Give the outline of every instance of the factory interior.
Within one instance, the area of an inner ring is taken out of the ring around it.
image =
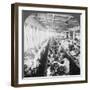
[[[76,75],[80,75],[80,14],[66,13],[53,13],[31,12],[27,17],[24,22],[24,77],[39,77],[56,76],[61,76]]]

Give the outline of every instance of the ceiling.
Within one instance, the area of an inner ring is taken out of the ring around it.
[[[63,31],[70,29],[68,28],[72,28],[76,26],[79,26],[80,24],[79,20],[77,19],[80,19],[75,16],[77,15],[72,14],[74,15],[70,14],[61,14],[47,13],[32,13],[32,17],[36,20],[47,29],[58,31],[60,31],[65,30]]]

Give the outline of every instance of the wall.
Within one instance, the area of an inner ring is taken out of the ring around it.
[[[85,84],[77,84],[67,85],[63,85],[47,86],[31,87],[18,88],[14,88],[10,86],[11,70],[10,71],[11,67],[10,64],[11,66],[11,20],[10,22],[11,18],[11,6],[10,8],[11,3],[18,2],[34,3],[52,4],[65,5],[83,6],[88,6],[90,10],[89,2],[90,0],[1,0],[0,3],[0,62],[1,60],[0,65],[0,90],[17,90],[15,89],[21,90],[25,90],[23,89],[28,90],[57,90],[55,89],[60,90],[60,89],[63,90],[84,90],[84,89],[88,90],[90,87],[90,78],[89,79],[89,83]],[[90,33],[90,31],[88,28],[88,33]],[[90,41],[88,43],[89,45],[87,46],[90,46]],[[90,71],[90,70],[88,72],[90,77]],[[90,47],[88,47],[88,50],[90,50]],[[90,17],[87,19],[90,20]],[[90,34],[89,37],[87,38],[90,38]],[[90,63],[90,61],[87,62]],[[90,66],[87,67],[90,68]],[[89,58],[88,61],[90,58],[90,56]],[[90,12],[89,13],[90,15]],[[90,51],[89,52],[90,54]]]

